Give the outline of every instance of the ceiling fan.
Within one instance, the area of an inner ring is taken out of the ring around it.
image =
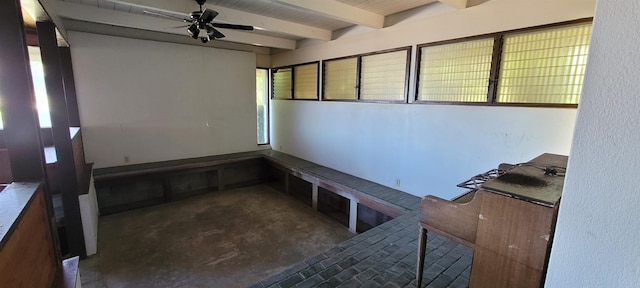
[[[195,39],[200,39],[202,43],[206,43],[209,41],[225,37],[226,36],[214,28],[233,29],[250,31],[254,30],[253,26],[221,23],[212,23],[213,19],[220,13],[216,11],[208,8],[202,9],[202,6],[207,0],[194,0],[200,6],[199,11],[194,11],[183,17],[179,17],[154,11],[145,10],[144,13],[168,18],[192,24],[186,26],[188,34]]]

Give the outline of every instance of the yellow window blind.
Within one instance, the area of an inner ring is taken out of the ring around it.
[[[330,100],[356,100],[356,87],[357,57],[343,59],[326,61],[324,64],[325,66],[324,77],[324,98]]]
[[[381,100],[398,101],[405,100],[405,88],[407,68],[407,56],[408,50],[397,51],[372,55],[362,57],[361,69],[360,100]]]
[[[273,88],[272,86],[273,91],[274,99],[291,99],[292,93],[291,89],[292,87],[291,78],[292,68],[284,68],[282,69],[278,69],[273,72]]]
[[[309,64],[297,66],[294,67],[294,99],[317,99],[318,95],[318,63]]]
[[[421,47],[420,54],[418,92],[417,100],[424,101],[469,102],[487,102],[488,82],[490,73],[494,38],[483,39],[433,46]]]
[[[497,96],[496,101],[502,103],[533,103],[556,104],[577,104],[580,96],[587,59],[591,32],[591,22],[573,25],[504,36],[503,49]]]

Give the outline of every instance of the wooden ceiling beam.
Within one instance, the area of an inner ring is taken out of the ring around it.
[[[488,1],[490,0],[438,0],[441,2],[454,8],[459,10],[479,5]]]
[[[385,16],[378,14],[333,0],[314,1],[302,0],[277,0],[278,2],[304,9],[343,21],[359,25],[361,25],[377,29],[380,29],[384,27],[384,22]]]

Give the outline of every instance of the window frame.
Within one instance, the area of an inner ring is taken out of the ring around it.
[[[320,61],[313,61],[299,64],[291,65],[276,67],[272,68],[270,74],[270,79],[271,87],[274,87],[274,74],[280,69],[291,69],[290,84],[291,82],[291,98],[275,98],[275,89],[271,89],[270,94],[270,100],[287,100],[310,101],[319,101],[320,97]],[[316,98],[295,98],[295,67],[309,65],[316,64]]]
[[[412,103],[421,104],[450,105],[483,106],[499,106],[522,107],[537,107],[560,108],[577,108],[578,104],[531,103],[514,103],[496,102],[497,96],[499,79],[504,36],[526,32],[531,32],[544,29],[557,28],[574,24],[580,24],[588,22],[593,22],[593,17],[579,19],[549,24],[535,26],[492,33],[447,40],[421,44],[417,45],[416,65],[414,79],[415,89]],[[420,52],[423,47],[451,44],[481,39],[492,38],[494,39],[490,72],[487,81],[487,101],[483,102],[442,101],[431,101],[419,100],[419,82],[421,69],[420,65],[422,56]]]
[[[270,105],[271,97],[268,96],[264,98],[266,98],[265,109],[265,113],[266,129],[265,134],[266,132],[266,142],[264,143],[260,143],[258,137],[257,137],[256,141],[258,146],[270,145],[270,128],[271,124],[270,113]],[[266,82],[267,95],[271,95],[272,93],[271,85],[272,85],[271,81],[268,80],[264,82]],[[256,70],[265,70],[267,73],[267,77],[270,77],[271,73],[271,69],[269,68],[260,67],[256,67]]]
[[[374,103],[389,103],[393,104],[404,103],[408,103],[409,86],[412,48],[411,46],[404,46],[402,47],[389,49],[366,53],[347,56],[329,59],[322,61],[322,90],[321,101],[353,102]],[[362,80],[362,58],[369,56],[395,52],[399,52],[400,51],[406,51],[405,72],[403,100],[373,100],[371,99],[363,100],[361,93],[362,89],[360,88]],[[326,62],[327,62],[349,59],[351,58],[356,58],[356,90],[354,99],[327,99],[325,96]]]

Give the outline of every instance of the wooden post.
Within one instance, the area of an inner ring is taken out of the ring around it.
[[[69,47],[60,47],[59,49],[64,86],[67,110],[68,112],[68,116],[69,126],[74,127],[81,127],[80,121],[79,110],[77,103],[77,98],[76,93],[75,82],[72,65],[72,61]]]
[[[19,0],[8,0],[0,3],[0,59],[0,96],[4,126],[4,136],[9,155],[13,180],[17,182],[34,181],[40,182],[44,180],[44,152],[41,146],[40,130],[36,108],[25,33]]]
[[[53,136],[57,159],[58,175],[60,184],[69,250],[70,256],[86,257],[86,252],[79,203],[79,187],[74,162],[73,149],[70,134],[68,112],[58,46],[54,24],[49,21],[36,23],[45,78],[51,118]]]
[[[428,238],[427,230],[420,225],[419,237],[418,250],[418,258],[416,268],[416,276],[417,288],[421,288],[424,269],[424,263],[427,245],[427,236]]]

